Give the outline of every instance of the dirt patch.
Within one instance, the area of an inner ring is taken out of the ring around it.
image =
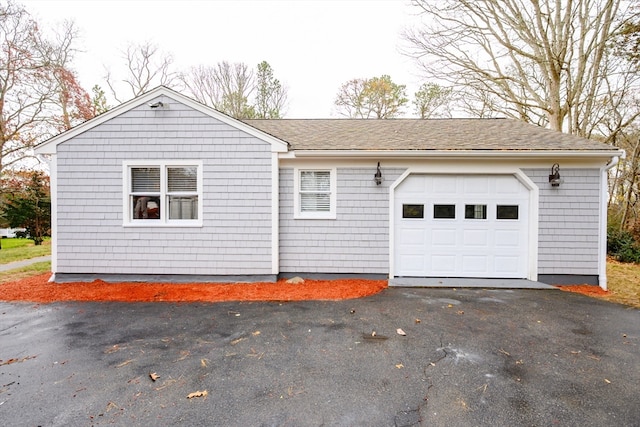
[[[557,286],[560,290],[576,293],[578,293],[592,297],[605,297],[609,295],[609,293],[598,286],[590,285],[563,285],[561,286]]]
[[[130,302],[210,302],[233,301],[288,301],[311,300],[338,300],[359,298],[375,294],[387,287],[387,280],[360,280],[356,279],[336,280],[307,280],[303,283],[289,284],[283,280],[275,282],[221,284],[213,283],[109,283],[98,280],[91,282],[63,283],[49,283],[50,272],[21,280],[0,284],[0,301],[26,301],[42,303],[49,303],[59,301],[107,301]]]

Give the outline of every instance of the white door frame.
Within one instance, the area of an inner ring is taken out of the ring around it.
[[[463,175],[512,175],[522,183],[529,191],[528,258],[527,279],[537,282],[538,274],[538,239],[539,217],[538,213],[539,195],[539,188],[521,169],[506,165],[463,165],[447,164],[443,162],[437,165],[409,167],[390,187],[389,220],[389,279],[394,278],[396,274],[395,259],[395,190],[410,175],[444,175],[448,174]]]

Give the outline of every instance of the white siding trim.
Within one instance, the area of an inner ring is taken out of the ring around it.
[[[56,154],[52,154],[49,162],[50,176],[50,188],[51,210],[51,269],[52,275],[50,279],[52,281],[54,280],[58,264],[58,190],[57,179],[57,164],[58,158]]]
[[[458,175],[471,174],[512,175],[518,179],[529,191],[528,262],[528,280],[537,281],[538,275],[538,239],[539,217],[538,213],[539,197],[539,190],[536,184],[520,169],[512,166],[491,164],[487,165],[464,165],[443,162],[437,165],[409,167],[390,187],[389,222],[389,278],[395,277],[395,234],[394,230],[395,218],[395,190],[410,174],[454,174]]]
[[[614,156],[606,165],[601,168],[600,181],[600,205],[598,251],[598,267],[599,277],[598,282],[600,287],[605,291],[608,287],[606,266],[607,268],[607,228],[608,206],[608,171],[617,165],[620,159],[618,156]]]
[[[138,160],[130,161],[123,161],[122,180],[123,195],[122,193],[123,227],[139,227],[143,228],[156,227],[203,227],[203,206],[204,202],[203,177],[203,161],[199,160]],[[159,166],[161,170],[161,193],[166,194],[166,182],[165,171],[167,166],[196,166],[198,169],[197,181],[198,191],[198,220],[169,220],[167,216],[167,211],[166,200],[161,201],[161,207],[163,215],[160,220],[143,220],[131,221],[131,208],[129,205],[129,185],[131,181],[130,169],[136,166]]]
[[[272,197],[271,222],[272,232],[272,243],[271,247],[272,267],[272,274],[279,274],[279,262],[280,258],[279,243],[279,207],[280,203],[279,190],[279,173],[280,175],[278,153],[272,153],[271,160],[272,158],[271,167],[271,181],[272,187],[271,191]]]

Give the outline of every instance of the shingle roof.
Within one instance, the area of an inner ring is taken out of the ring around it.
[[[381,150],[385,151],[408,150],[449,150],[554,151],[558,150],[583,151],[615,151],[615,147],[572,135],[546,129],[519,121],[508,119],[437,119],[431,120],[409,119],[373,120],[359,119],[280,119],[278,120],[244,120],[245,123],[289,143],[293,150]]]

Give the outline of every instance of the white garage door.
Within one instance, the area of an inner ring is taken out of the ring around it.
[[[402,277],[475,277],[498,278],[526,278],[528,261],[528,217],[529,191],[514,175],[410,175],[396,188],[394,213],[395,276]]]

